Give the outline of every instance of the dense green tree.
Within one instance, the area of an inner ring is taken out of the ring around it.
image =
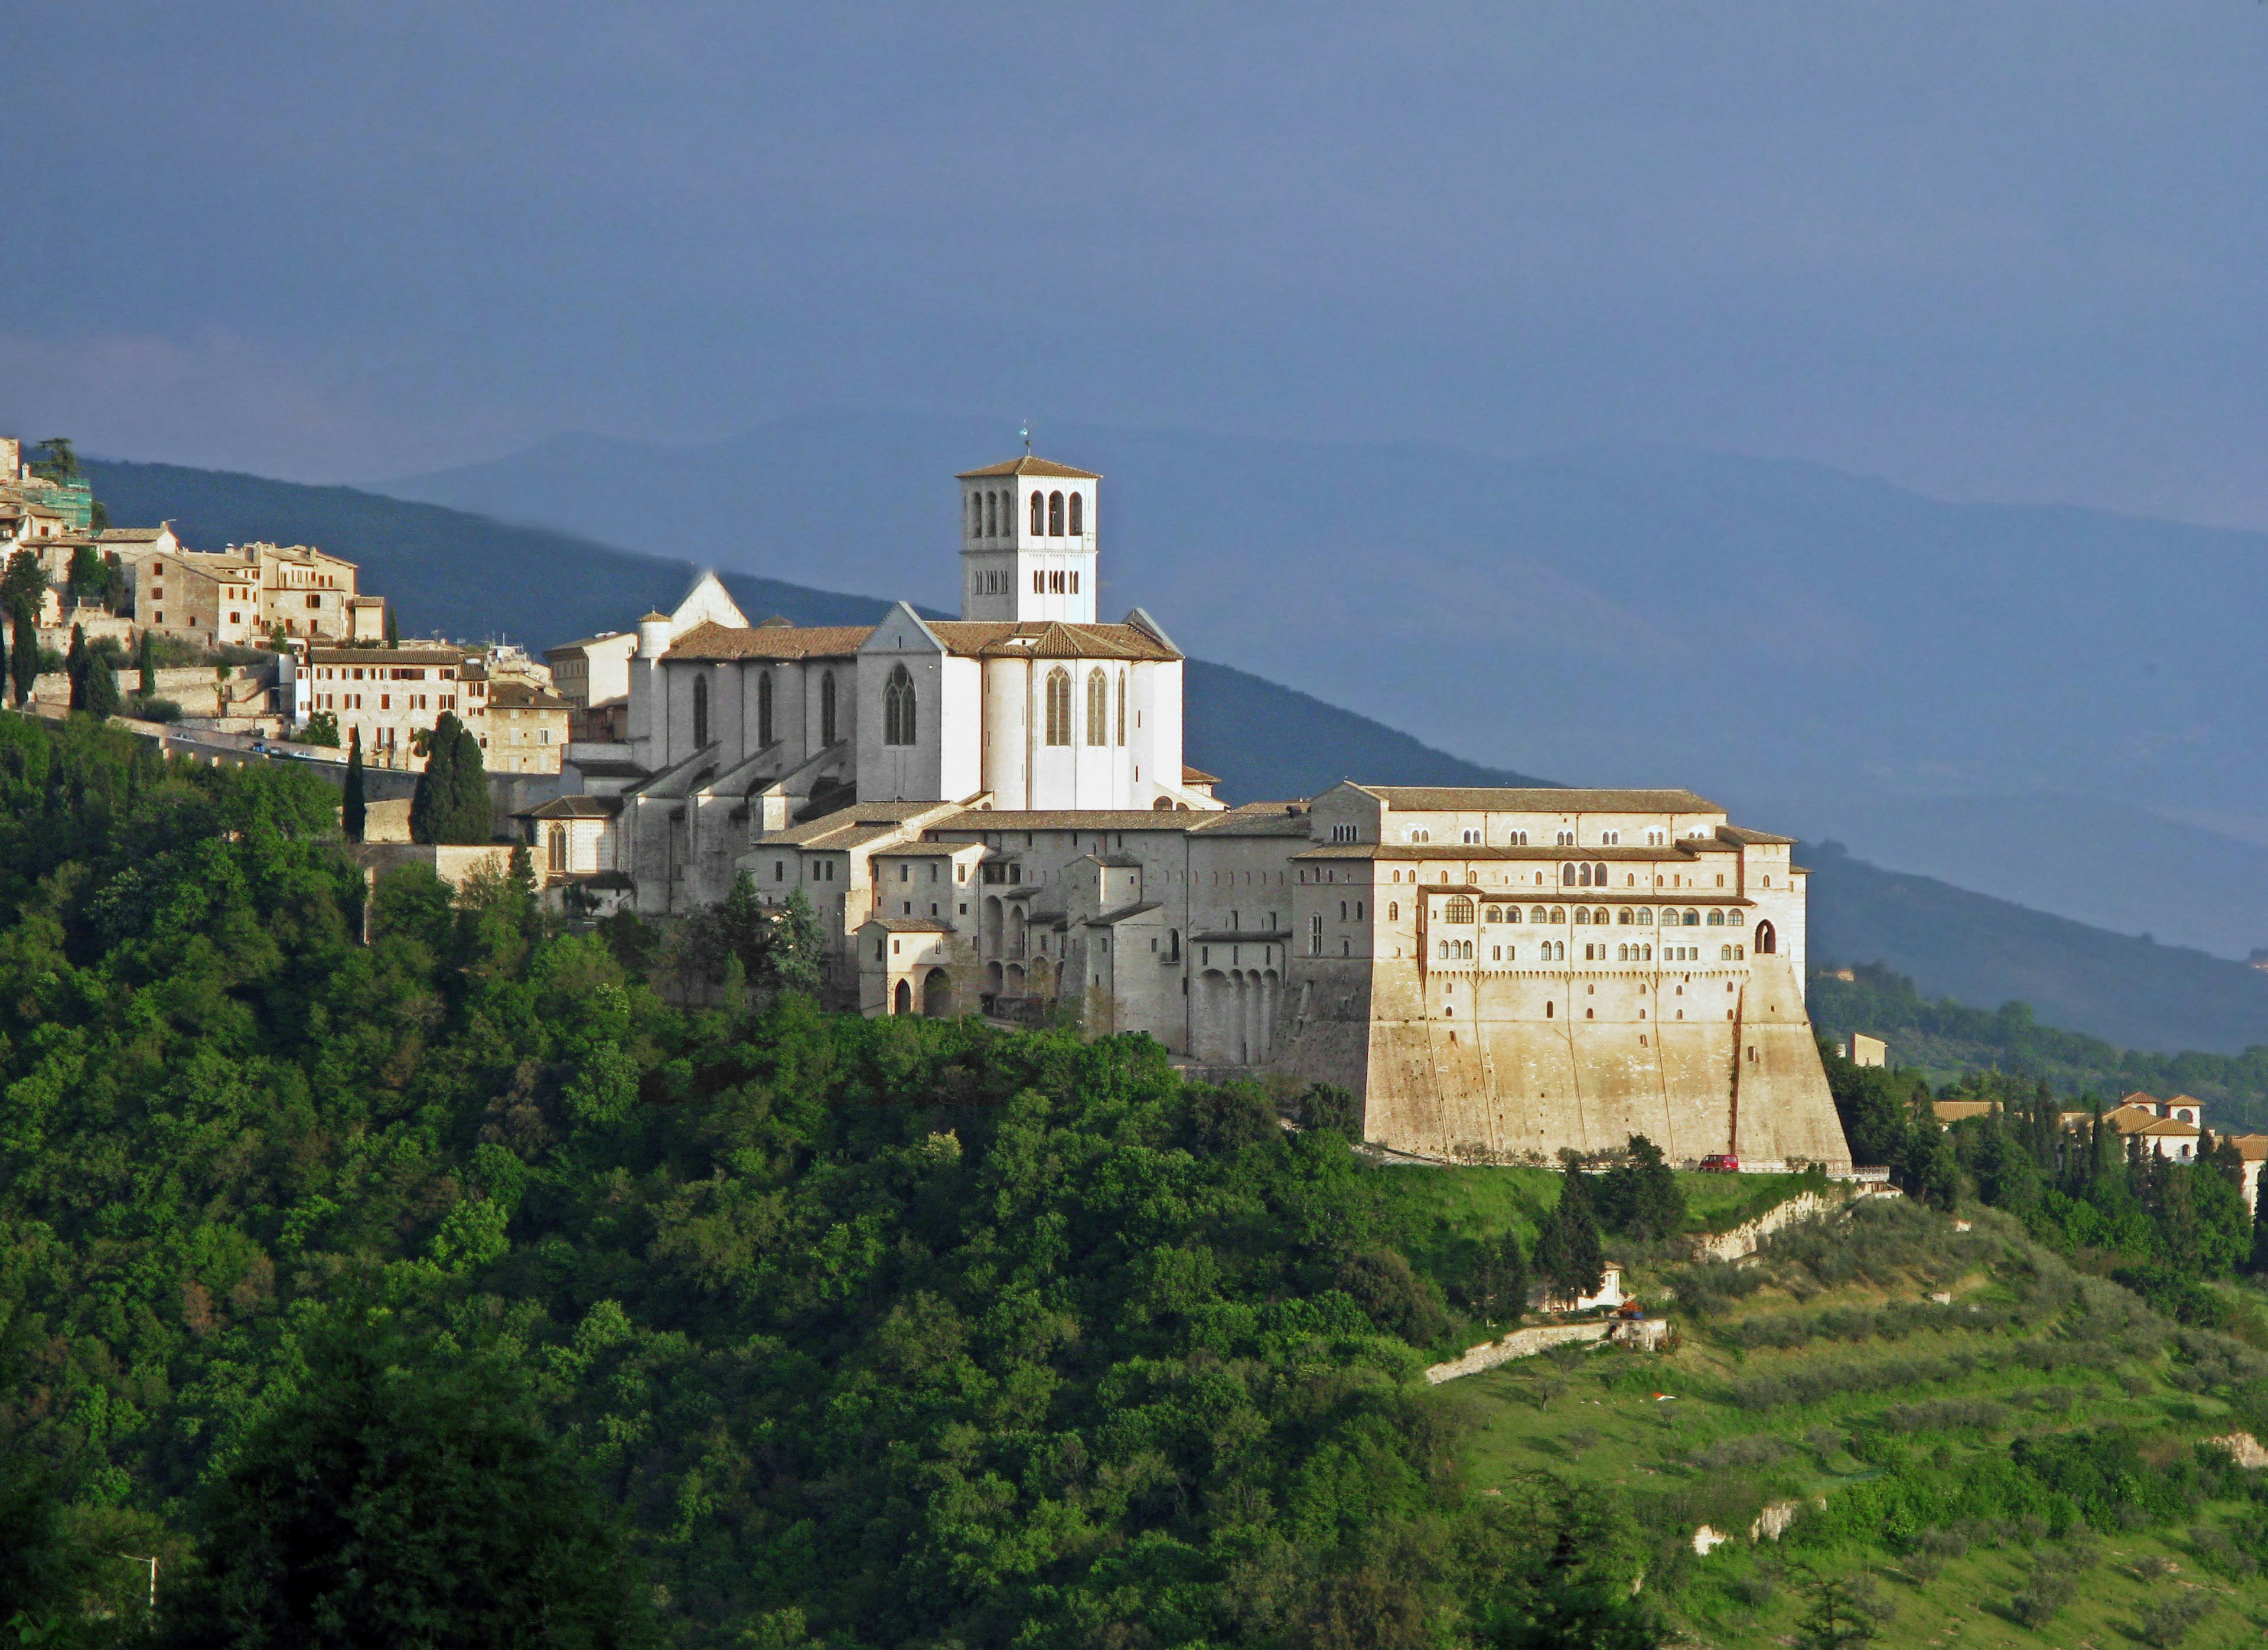
[[[80,545],[75,549],[69,564],[67,578],[69,597],[72,603],[107,602],[111,592],[111,567],[99,550],[92,545]]]
[[[301,742],[335,748],[341,744],[340,731],[335,714],[328,711],[320,711],[312,714],[297,736]]]
[[[1624,1158],[1600,1177],[1595,1201],[1598,1216],[1606,1226],[1642,1240],[1660,1240],[1683,1230],[1686,1219],[1685,1198],[1662,1153],[1645,1135],[1630,1135]]]
[[[89,673],[90,658],[82,625],[73,623],[66,664],[70,689],[70,708],[76,712],[88,710]]]
[[[11,615],[9,618],[12,645],[9,651],[9,667],[16,703],[20,706],[31,702],[41,665],[35,621]]]
[[[70,438],[48,438],[39,445],[42,456],[30,466],[33,474],[59,483],[66,483],[76,479],[79,473],[74,444]]]
[[[121,709],[122,698],[114,667],[107,651],[90,650],[85,667],[85,710],[92,716],[105,718],[117,714]]]
[[[497,1361],[459,1365],[375,1329],[328,1334],[313,1350],[305,1378],[239,1440],[200,1518],[203,1565],[169,1598],[169,1644],[239,1650],[320,1644],[386,1650],[404,1645],[520,1646],[594,1650],[655,1641],[615,1521],[557,1455],[513,1366]]]
[[[155,636],[153,630],[144,628],[142,631],[136,646],[136,663],[138,674],[138,692],[145,698],[156,696],[158,691]]]
[[[347,843],[361,843],[364,839],[367,814],[364,768],[358,726],[350,731],[341,814],[342,832]]]
[[[1509,1229],[1483,1243],[1475,1264],[1468,1291],[1476,1314],[1485,1320],[1517,1322],[1527,1312],[1529,1279],[1528,1263],[1516,1231]]]
[[[482,755],[476,739],[452,712],[443,712],[428,737],[425,764],[413,792],[409,823],[413,841],[429,843],[485,843],[492,838],[493,814]]]
[[[1536,1241],[1535,1257],[1536,1271],[1554,1295],[1566,1300],[1595,1293],[1603,1283],[1603,1256],[1593,1200],[1586,1175],[1572,1153],[1565,1153],[1558,1200],[1542,1225]]]
[[[386,610],[384,626],[385,645],[389,648],[399,648],[400,639],[397,616],[389,604]]]

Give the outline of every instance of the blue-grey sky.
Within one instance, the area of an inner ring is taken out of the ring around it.
[[[700,440],[801,407],[843,405],[1056,420],[1206,428],[1256,435],[1442,441],[1507,454],[1599,439],[1679,443],[1828,461],[1954,497],[2078,500],[2199,520],[2268,525],[2268,8],[2257,4],[1315,6],[137,5],[15,0],[0,129],[10,202],[0,244],[0,430],[73,432],[91,450],[314,478],[374,478],[501,453],[563,428]]]

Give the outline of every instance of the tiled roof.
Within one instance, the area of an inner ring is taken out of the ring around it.
[[[496,684],[490,696],[491,709],[531,710],[567,711],[572,708],[568,701],[543,689],[525,682],[504,681]]]
[[[1022,475],[1070,479],[1101,479],[1097,474],[1079,469],[1027,453],[1013,460],[958,474],[955,479],[982,479]]]
[[[620,814],[624,799],[618,796],[603,797],[583,794],[573,794],[555,799],[520,816],[545,820],[582,818],[609,818]]]
[[[106,543],[150,542],[158,540],[168,531],[167,525],[155,527],[117,527],[105,528],[99,535],[99,540]]]
[[[2268,1160],[2268,1134],[2255,1133],[2225,1137],[2225,1143],[2235,1147],[2241,1160],[2248,1162]]]
[[[1081,832],[1189,831],[1220,815],[1211,812],[1145,810],[1094,810],[1016,811],[969,809],[935,821],[929,829],[961,831],[1011,831],[1068,830]]]
[[[1118,908],[1101,913],[1090,920],[1093,926],[1109,926],[1141,915],[1162,909],[1162,902],[1149,901]]]
[[[1288,942],[1292,938],[1290,930],[1251,931],[1218,930],[1194,933],[1188,937],[1191,941],[1215,944],[1250,943],[1255,944],[1278,944]]]
[[[1795,839],[1727,824],[1717,827],[1717,836],[1730,842],[1749,845],[1793,845]]]
[[[664,660],[668,663],[750,659],[792,659],[821,657],[848,657],[855,653],[873,634],[873,625],[728,627],[709,621],[693,628],[672,643]]]
[[[1304,806],[1277,802],[1256,802],[1240,806],[1225,812],[1204,815],[1197,829],[1210,835],[1307,837],[1311,834],[1312,821]]]
[[[379,666],[413,665],[457,665],[467,657],[463,650],[435,647],[375,648],[316,648],[309,649],[307,660],[310,664]]]
[[[2199,1127],[2183,1119],[2167,1117],[2155,1119],[2132,1131],[2146,1137],[2196,1137],[2201,1134]]]
[[[1381,798],[1395,809],[1413,811],[1521,812],[1563,814],[1582,813],[1723,813],[1718,806],[1687,790],[1405,786],[1359,784],[1355,787]]]
[[[1185,784],[1208,784],[1219,783],[1219,777],[1184,763],[1182,782]]]
[[[1708,847],[1705,843],[1675,841],[1660,846],[1494,846],[1445,843],[1319,843],[1300,857],[1314,858],[1349,858],[1470,860],[1665,864],[1684,862]]]
[[[971,621],[931,621],[928,626],[954,654],[963,657],[997,658],[1086,659],[1158,661],[1176,661],[1183,656],[1140,627],[1123,623],[1077,624],[1054,621],[1021,622]]]
[[[952,932],[949,925],[935,918],[902,917],[871,917],[865,925],[877,927],[894,932],[929,932],[944,933]]]

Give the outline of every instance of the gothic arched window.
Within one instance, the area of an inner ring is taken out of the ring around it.
[[[1046,718],[1045,742],[1049,746],[1069,746],[1071,742],[1072,710],[1071,700],[1071,679],[1067,670],[1059,667],[1050,671],[1046,682]]]
[[[884,744],[891,746],[911,746],[917,743],[917,704],[915,685],[906,667],[901,664],[895,667],[886,686],[884,700],[885,719]]]
[[[999,508],[999,495],[996,493],[986,493],[983,497],[984,511],[984,532],[987,538],[998,536]]]
[[[984,534],[984,495],[972,494],[970,497],[971,512],[970,536],[982,537]]]
[[[1108,693],[1107,679],[1103,672],[1098,667],[1090,671],[1086,689],[1086,742],[1091,747],[1102,747],[1108,743]]]
[[[1035,491],[1030,497],[1030,533],[1035,538],[1044,534],[1045,505],[1042,495]]]
[[[837,724],[836,687],[834,674],[830,671],[822,674],[821,685],[821,743],[823,748],[836,743]]]
[[[772,673],[767,669],[759,676],[757,685],[757,743],[760,749],[770,746],[775,740],[774,681]]]
[[[1446,902],[1444,916],[1444,921],[1453,924],[1471,924],[1474,920],[1474,905],[1470,900],[1462,896],[1456,896]]]
[[[1049,494],[1048,512],[1048,532],[1049,536],[1059,537],[1064,534],[1064,495],[1059,491]]]
[[[696,750],[705,748],[709,743],[709,685],[706,678],[696,676],[692,691],[693,745]]]
[[[1074,490],[1069,497],[1069,534],[1075,537],[1083,535],[1083,494]]]
[[[549,829],[549,869],[556,872],[567,871],[569,849],[567,830],[564,826],[554,824]]]
[[[1577,868],[1572,865],[1562,865],[1562,886],[1575,886],[1577,882]]]

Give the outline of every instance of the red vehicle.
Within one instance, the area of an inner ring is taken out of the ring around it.
[[[1698,1167],[1702,1172],[1714,1172],[1737,1173],[1741,1171],[1741,1165],[1738,1158],[1729,1154],[1709,1154],[1701,1159]]]

